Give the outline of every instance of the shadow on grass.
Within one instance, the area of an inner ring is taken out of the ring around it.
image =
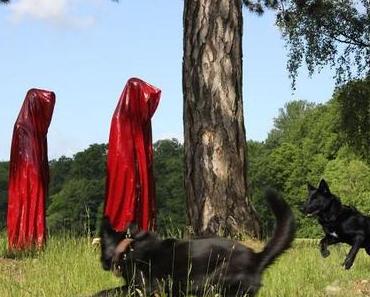
[[[45,247],[41,248],[31,247],[27,249],[23,250],[9,250],[7,246],[7,238],[6,233],[7,232],[4,231],[0,232],[0,258],[17,260],[21,260],[25,258],[36,258],[44,251]]]

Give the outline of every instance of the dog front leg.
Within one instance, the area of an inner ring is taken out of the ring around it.
[[[338,243],[339,242],[337,238],[331,235],[327,234],[326,234],[324,238],[320,240],[320,250],[322,257],[326,258],[327,257],[330,255],[330,251],[328,250],[328,246],[334,244]]]
[[[364,238],[363,236],[357,236],[355,239],[354,243],[350,251],[346,257],[344,263],[342,264],[345,268],[346,270],[350,269],[353,264],[357,254],[363,242]]]
[[[367,254],[370,256],[370,246],[367,246],[365,249]]]

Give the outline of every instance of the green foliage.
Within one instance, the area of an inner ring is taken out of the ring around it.
[[[66,230],[70,230],[77,233],[89,233],[94,230],[96,225],[98,208],[104,196],[104,180],[72,179],[64,183],[62,190],[50,197],[52,201],[47,210],[48,225],[50,232],[63,232]]]
[[[72,177],[76,178],[96,179],[100,179],[105,178],[106,168],[106,159],[107,145],[103,144],[94,144],[90,145],[88,149],[82,152],[78,152],[78,153],[74,155],[74,161],[70,169],[70,173]]]
[[[316,70],[320,71],[325,64],[336,69],[336,73],[337,83],[342,83],[351,79],[367,75],[370,70],[370,15],[369,2],[364,0],[283,0],[278,8],[277,23],[282,31],[284,37],[289,50],[288,70],[293,80],[293,87],[298,74],[298,70],[302,65],[304,61],[308,68],[310,75]]]
[[[270,176],[267,171],[268,166],[267,162],[268,160],[268,155],[270,151],[265,144],[260,142],[254,141],[248,141],[248,168],[249,184],[248,193],[251,200],[261,220],[260,222],[261,224],[263,234],[267,234],[272,228],[274,222],[271,213],[267,207],[267,204],[264,198],[264,191],[268,186],[272,187],[271,183]]]
[[[274,128],[271,133],[277,133],[280,143],[294,140],[299,138],[302,132],[305,117],[308,113],[312,111],[315,105],[306,101],[298,100],[296,101],[292,101],[286,104],[284,108],[280,108],[278,117],[274,119]]]
[[[183,159],[183,147],[175,138],[170,140],[160,140],[154,144],[154,174],[156,182],[156,188],[158,212],[158,225],[159,231],[163,233],[171,231],[172,233],[176,231],[169,229],[184,229],[186,212],[185,205],[185,193],[183,179],[184,170]]]
[[[339,115],[339,124],[345,140],[362,158],[367,160],[370,164],[370,87],[370,75],[367,79],[354,81],[349,83],[338,91],[336,99],[338,103]]]
[[[93,144],[85,151],[77,153],[73,158],[62,157],[51,162],[50,204],[47,211],[48,223],[51,233],[69,230],[79,233],[88,231],[95,232],[98,228],[103,211],[106,167],[106,144]],[[183,227],[185,223],[185,199],[183,185],[183,147],[176,139],[159,141],[154,144],[154,175],[156,182],[156,186],[158,213],[158,226],[160,231],[168,231],[170,227],[174,229]]]
[[[50,161],[49,164],[50,171],[49,190],[49,195],[53,195],[61,190],[63,186],[64,182],[70,178],[70,175],[71,167],[73,163],[73,159],[63,156],[59,158],[60,159]]]
[[[275,221],[264,200],[264,191],[266,187],[275,187],[292,206],[297,219],[299,237],[319,237],[323,232],[313,218],[304,218],[298,209],[307,197],[307,182],[317,184],[321,178],[326,178],[332,191],[340,197],[344,203],[354,206],[364,213],[370,214],[370,169],[368,160],[369,150],[368,108],[369,104],[368,81],[355,81],[336,91],[334,97],[328,103],[317,105],[299,100],[290,102],[280,111],[274,122],[274,126],[265,142],[248,141],[248,174],[249,178],[248,193],[260,217],[265,235],[270,235]],[[95,144],[71,158],[63,157],[50,161],[50,196],[47,201],[47,215],[48,225],[51,233],[71,230],[78,233],[93,232],[97,230],[103,210],[105,176],[106,144]],[[179,234],[179,230],[183,230],[186,223],[186,212],[185,193],[183,183],[183,146],[175,139],[159,140],[154,145],[154,174],[156,185],[159,231],[163,234]],[[5,227],[8,171],[8,162],[0,162],[0,228]]]
[[[271,9],[276,12],[276,22],[282,33],[288,49],[288,59],[287,68],[292,79],[292,86],[294,89],[299,67],[306,63],[310,75],[328,65],[336,70],[337,83],[341,84],[354,78],[359,78],[368,75],[370,71],[370,5],[368,0],[249,0],[241,0],[249,11],[262,15],[265,9]]]
[[[64,156],[50,162],[50,186],[47,213],[47,219],[50,232],[61,232],[66,230],[70,230],[77,233],[92,232],[96,231],[97,222],[101,218],[97,216],[99,207],[104,201],[105,178],[106,144],[93,144],[87,149],[74,155],[73,159]]]
[[[280,111],[278,116],[275,120],[275,126],[264,143],[248,142],[249,154],[249,173],[251,184],[250,188],[253,202],[261,217],[265,233],[270,234],[274,220],[266,209],[261,189],[267,185],[278,189],[290,203],[297,218],[298,236],[303,237],[316,237],[323,233],[314,219],[304,218],[298,210],[307,196],[306,186],[308,182],[316,185],[323,176],[328,181],[332,191],[342,199],[343,203],[353,205],[363,212],[370,214],[370,208],[368,202],[370,198],[370,169],[368,163],[354,150],[343,141],[343,131],[340,122],[340,105],[336,96],[326,104],[315,105],[302,101],[296,101],[290,102]]]
[[[262,15],[264,13],[264,9],[265,7],[268,8],[277,9],[278,7],[278,0],[266,0],[262,2],[261,0],[242,0],[243,4],[247,7],[250,12],[255,13],[258,15]]]
[[[47,216],[48,228],[51,234],[69,231],[79,234],[88,232],[93,233],[98,229],[103,211],[106,169],[106,152],[107,146],[103,144],[93,144],[87,149],[76,154],[71,158],[63,156],[56,160],[50,161],[50,172],[49,195],[47,202]],[[183,183],[183,146],[175,139],[158,141],[154,145],[154,175],[156,182],[156,187],[158,210],[158,226],[160,231],[176,233],[178,229],[183,229],[185,222],[185,197]],[[0,229],[5,226],[5,219],[7,195],[8,167],[8,162],[0,162]]]
[[[329,162],[324,171],[324,177],[331,182],[329,186],[331,191],[334,193],[339,193],[342,201],[344,203],[355,207],[367,214],[370,215],[370,206],[369,202],[370,194],[370,166],[364,162],[347,154],[345,157],[340,156],[336,159]]]

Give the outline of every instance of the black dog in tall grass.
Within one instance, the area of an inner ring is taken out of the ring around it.
[[[279,197],[274,191],[269,191],[266,196],[268,202],[278,221],[273,236],[261,252],[255,252],[236,241],[217,237],[202,238],[191,240],[159,239],[155,233],[143,231],[133,235],[131,239],[125,239],[126,233],[118,233],[113,230],[107,218],[103,219],[101,234],[101,245],[102,251],[101,259],[104,270],[113,270],[126,280],[127,285],[122,287],[100,292],[94,297],[109,296],[113,293],[117,296],[125,296],[129,289],[144,289],[147,297],[163,292],[168,296],[214,296],[214,288],[222,296],[232,297],[239,296],[254,296],[261,285],[261,274],[280,255],[289,247],[293,239],[295,231],[294,217],[291,210],[285,201]]]
[[[370,254],[370,218],[362,214],[353,207],[342,205],[338,197],[331,193],[329,188],[325,180],[321,180],[318,188],[308,184],[308,199],[301,209],[304,214],[317,216],[319,222],[322,226],[325,233],[324,237],[320,242],[320,249],[322,257],[328,257],[330,253],[327,246],[338,243],[346,243],[352,246],[343,264],[346,269],[350,269],[360,248],[364,248],[369,256]]]

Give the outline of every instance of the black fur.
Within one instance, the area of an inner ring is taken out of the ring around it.
[[[360,248],[365,248],[366,252],[370,255],[370,218],[362,214],[354,208],[342,204],[338,197],[332,194],[325,180],[321,180],[318,188],[308,184],[308,198],[301,210],[304,214],[317,216],[319,222],[322,226],[325,233],[324,237],[320,242],[320,250],[323,257],[329,256],[328,246],[337,243],[346,243],[352,246],[343,263],[344,269],[350,269]]]
[[[289,248],[294,236],[295,230],[294,218],[290,208],[283,199],[279,198],[275,192],[269,191],[267,195],[267,199],[277,219],[277,226],[271,239],[262,252],[257,253],[237,242],[228,239],[216,237],[195,239],[193,240],[159,239],[155,233],[149,232],[140,232],[134,235],[133,250],[129,251],[120,257],[119,263],[112,263],[112,256],[118,243],[125,237],[125,233],[118,233],[113,230],[106,217],[103,221],[101,234],[102,242],[102,255],[101,259],[104,269],[111,269],[115,266],[126,281],[128,286],[141,288],[145,287],[147,295],[151,295],[159,291],[165,291],[168,296],[184,296],[185,294],[195,296],[203,296],[212,286],[217,287],[223,296],[254,296],[261,285],[261,277],[263,270],[273,263],[276,258]],[[115,293],[122,292],[123,297],[129,287],[115,288]],[[99,292],[96,296],[110,296],[109,291]],[[158,288],[162,284],[161,290]]]

